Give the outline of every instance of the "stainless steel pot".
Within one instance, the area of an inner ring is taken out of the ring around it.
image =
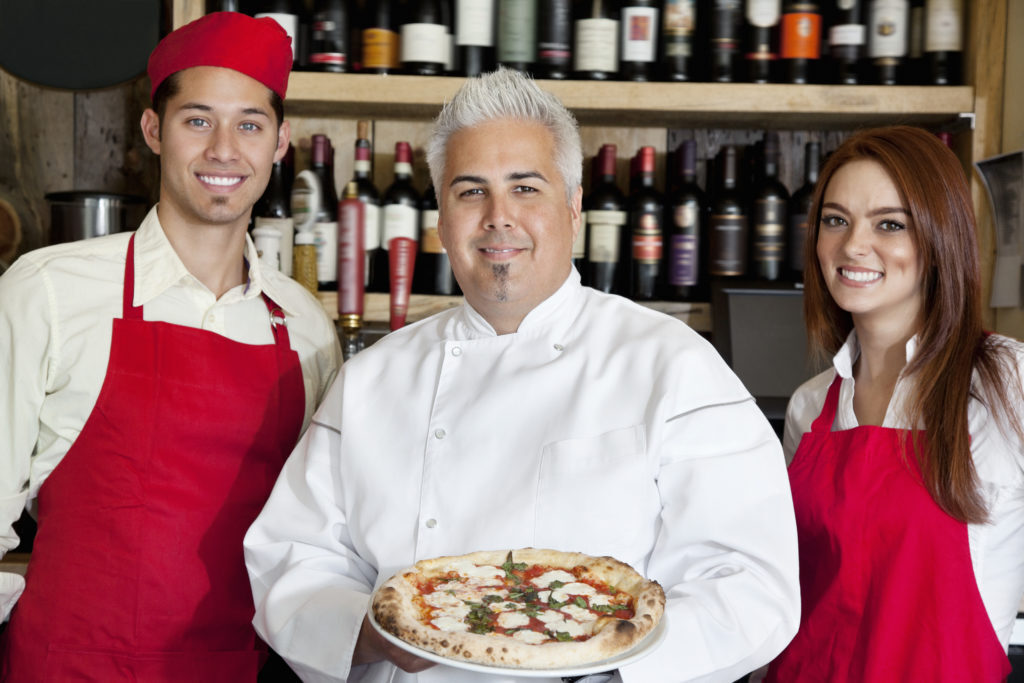
[[[85,191],[52,192],[44,196],[50,205],[51,222],[49,243],[53,244],[106,235],[137,228],[145,216],[148,208],[145,198],[132,195]]]

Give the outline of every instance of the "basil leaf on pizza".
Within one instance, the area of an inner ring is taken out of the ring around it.
[[[644,578],[630,566],[612,558],[542,549],[527,548],[513,551],[487,551],[421,561],[388,579],[375,594],[372,606],[375,619],[381,628],[409,644],[449,658],[509,668],[542,669],[580,666],[611,658],[630,650],[651,633],[662,617],[666,597],[659,583]]]

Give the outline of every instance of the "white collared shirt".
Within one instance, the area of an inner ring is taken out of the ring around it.
[[[989,523],[967,525],[972,563],[983,601],[1001,643],[1007,648],[1019,604],[1024,593],[1024,446],[1012,433],[1004,434],[979,401],[972,399],[967,406],[972,453],[984,500],[988,507],[990,519]],[[842,378],[833,431],[846,430],[859,426],[853,407],[854,385],[853,366],[861,351],[854,330],[833,359],[833,366],[803,384],[793,395],[787,409],[783,444],[788,463],[792,460],[803,434],[809,432],[813,421],[821,412],[828,389],[837,374]],[[897,383],[882,425],[887,428],[907,428],[904,406],[910,395],[913,382],[901,376]],[[1014,340],[1003,338],[1015,350],[1018,367],[1024,368],[1024,344]],[[907,362],[913,358],[917,341],[915,336],[906,345]]]
[[[118,234],[39,249],[21,256],[0,279],[0,415],[0,555],[19,544],[11,526],[73,444],[92,411],[106,373],[112,334],[112,319],[122,317],[123,276],[130,233]],[[134,304],[144,306],[144,319],[208,330],[246,344],[273,344],[274,340],[261,292],[265,292],[285,311],[291,345],[300,357],[305,389],[304,429],[341,363],[337,334],[318,301],[299,285],[278,272],[262,268],[251,240],[246,237],[247,282],[224,293],[220,299],[188,272],[164,234],[154,206],[136,232]],[[0,573],[0,619],[6,617],[20,592],[21,577]]]
[[[480,550],[532,546],[615,556],[662,584],[667,595],[667,636],[656,652],[619,672],[624,683],[702,680],[732,681],[775,656],[790,640],[800,620],[794,516],[782,452],[773,431],[743,386],[707,342],[681,322],[623,299],[582,287],[574,271],[560,289],[528,314],[515,334],[500,335],[468,304],[439,314],[391,334],[347,363],[281,475],[266,507],[246,535],[246,556],[257,608],[256,629],[308,681],[460,682],[479,680],[479,675],[441,665],[414,676],[385,663],[349,668],[370,593],[389,576],[421,559]],[[487,680],[520,681],[513,674]]]

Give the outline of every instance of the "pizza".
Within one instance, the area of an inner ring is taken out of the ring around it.
[[[545,669],[580,666],[604,660],[630,650],[652,632],[662,617],[666,597],[659,583],[644,578],[630,566],[612,558],[543,549],[526,548],[513,551],[485,551],[421,561],[390,578],[376,591],[372,603],[373,616],[380,628],[407,643],[450,659],[510,668]]]

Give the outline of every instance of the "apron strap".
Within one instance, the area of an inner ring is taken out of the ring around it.
[[[134,285],[134,245],[135,233],[132,233],[127,250],[123,289],[123,306],[122,319],[143,320],[143,310],[141,306],[137,307],[133,305]]]
[[[821,412],[812,424],[811,432],[830,432],[836,416],[842,377],[837,374],[829,388],[824,405]]]
[[[282,308],[278,305],[264,292],[261,295],[266,305],[270,315],[270,319],[271,329],[278,347],[286,351],[290,349],[290,341],[287,329],[287,324],[286,317]]]

